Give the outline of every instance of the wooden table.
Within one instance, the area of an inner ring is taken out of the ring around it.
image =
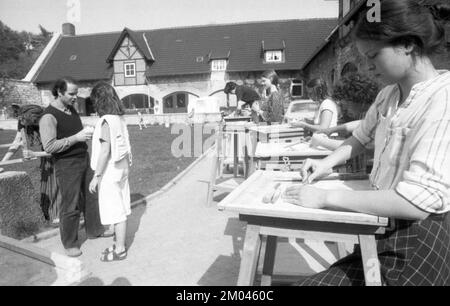
[[[254,173],[253,169],[266,169],[267,164],[283,164],[293,166],[292,162],[297,163],[296,166],[301,166],[301,162],[308,158],[318,158],[320,159],[325,157],[332,153],[332,151],[322,148],[311,148],[308,143],[304,142],[282,143],[264,143],[258,142],[252,161],[250,173]]]
[[[244,177],[247,177],[249,165],[249,156],[247,146],[247,136],[249,129],[255,125],[254,123],[246,121],[245,117],[236,117],[239,118],[244,118],[244,121],[228,121],[225,119],[226,122],[224,126],[224,134],[233,134],[233,167],[234,177],[238,177],[238,171],[239,155],[238,151],[241,145],[244,150],[244,155],[243,159],[244,163]],[[239,144],[239,135],[243,135],[245,139],[244,144]]]
[[[260,125],[250,128],[250,132],[256,135],[258,142],[264,142],[262,143],[273,142],[292,142],[298,140],[304,136],[304,129],[299,127],[292,127],[287,124],[277,124],[273,125]]]
[[[262,237],[267,236],[261,283],[263,285],[271,285],[277,241],[277,237],[290,237],[360,244],[365,277],[366,285],[381,285],[381,278],[375,238],[375,234],[384,234],[389,219],[360,213],[335,211],[319,209],[310,209],[297,206],[284,202],[281,198],[273,204],[266,204],[262,202],[262,198],[267,190],[279,181],[283,189],[293,184],[293,179],[299,176],[296,172],[285,172],[263,171],[259,170],[226,197],[218,206],[220,210],[238,212],[240,220],[247,222],[247,226],[238,281],[238,285],[253,285],[260,253]],[[367,180],[346,181],[334,180],[325,180],[312,184],[317,187],[327,189],[360,190],[371,189]]]

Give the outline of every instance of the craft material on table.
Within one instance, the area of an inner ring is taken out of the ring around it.
[[[332,153],[331,151],[321,148],[311,148],[307,142],[301,142],[296,144],[276,143],[258,143],[256,149],[255,153],[255,157],[260,158],[264,158],[278,156],[296,156],[300,157],[303,156],[307,157],[320,156],[326,156]]]
[[[223,200],[218,205],[219,209],[224,210],[237,212],[241,214],[246,214],[271,217],[277,217],[293,219],[326,221],[346,223],[369,224],[387,224],[389,219],[361,213],[336,211],[321,209],[314,209],[293,205],[284,201],[281,196],[275,203],[268,205],[263,202],[263,198],[267,191],[268,186],[274,186],[274,184],[281,183],[277,189],[282,191],[293,184],[298,183],[301,178],[298,172],[286,172],[264,171],[258,170],[242,184],[231,193]],[[340,180],[330,179],[323,180],[311,183],[312,186],[319,188],[333,190],[371,190],[370,181],[361,179],[351,180]]]

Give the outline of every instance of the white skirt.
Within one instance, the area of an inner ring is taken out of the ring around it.
[[[117,224],[126,221],[127,216],[131,214],[130,199],[130,191],[128,179],[129,166],[128,165],[128,159],[125,158],[114,164],[108,164],[99,184],[99,192],[98,196],[99,200],[99,208],[101,223],[104,225]]]

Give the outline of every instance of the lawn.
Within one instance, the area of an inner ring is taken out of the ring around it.
[[[141,131],[138,126],[128,126],[133,155],[133,165],[129,176],[132,201],[140,199],[158,190],[166,184],[194,161],[197,157],[183,157],[175,158],[171,152],[171,143],[180,135],[171,135],[171,129],[163,126],[155,125]],[[40,178],[39,161],[35,160],[26,163],[4,166],[5,171],[26,171],[30,175],[37,193],[40,185]],[[0,130],[0,144],[10,143],[14,139],[15,131],[7,130]],[[7,149],[0,149],[1,158],[6,153]],[[15,158],[21,158],[21,152],[17,152]],[[211,135],[205,134],[202,139],[208,138]]]

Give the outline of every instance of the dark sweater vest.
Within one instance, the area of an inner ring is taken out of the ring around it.
[[[56,118],[57,124],[57,134],[56,138],[59,140],[60,139],[66,138],[74,135],[81,131],[83,127],[81,120],[77,112],[73,107],[69,106],[69,108],[72,114],[70,115],[63,112],[50,105],[45,109],[45,114],[50,114]],[[82,157],[86,155],[88,147],[85,142],[78,142],[70,147],[65,151],[52,154],[57,159],[78,157]]]

